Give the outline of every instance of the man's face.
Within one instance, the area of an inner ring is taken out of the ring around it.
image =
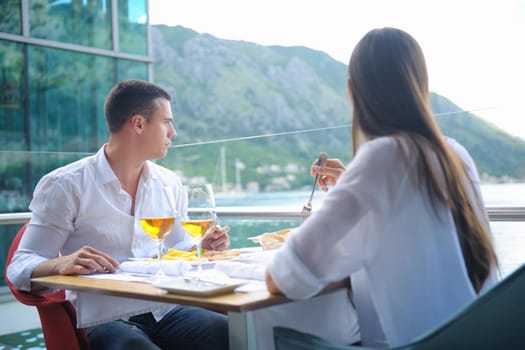
[[[144,129],[143,133],[144,137],[144,146],[148,151],[148,159],[158,159],[166,156],[168,149],[171,144],[171,139],[177,136],[176,131],[172,123],[173,119],[170,103],[168,100],[161,98],[157,98],[156,101],[159,107],[155,112],[149,122],[144,123]]]

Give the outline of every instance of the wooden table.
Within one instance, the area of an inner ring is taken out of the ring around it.
[[[91,293],[153,301],[195,306],[226,313],[228,313],[230,349],[239,350],[255,349],[255,335],[253,327],[252,317],[258,309],[291,301],[282,296],[271,295],[266,291],[258,291],[247,293],[232,293],[209,297],[183,295],[170,293],[146,283],[79,277],[81,276],[67,276],[58,275],[31,279],[32,283],[50,288],[72,290]]]

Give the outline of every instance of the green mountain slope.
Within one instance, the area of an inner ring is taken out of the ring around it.
[[[522,139],[512,136],[481,118],[467,112],[461,112],[461,109],[447,99],[434,93],[431,102],[439,125],[443,132],[459,141],[468,149],[476,163],[481,174],[497,177],[502,177],[507,176],[520,179],[525,178],[525,143]]]
[[[184,172],[188,176],[202,175],[211,181],[218,182],[218,162],[221,146],[225,147],[227,163],[232,165],[237,158],[244,163],[243,183],[253,180],[267,186],[274,177],[288,176],[287,181],[293,189],[312,182],[306,171],[315,156],[321,151],[348,161],[350,156],[350,123],[351,107],[348,102],[346,86],[346,66],[322,52],[303,47],[264,46],[249,42],[224,40],[179,26],[173,27],[157,25],[152,27],[152,36],[154,64],[154,80],[168,89],[174,98],[173,107],[178,136],[174,143],[180,146],[163,162]],[[509,135],[472,114],[464,112],[443,96],[432,95],[432,107],[437,117],[440,126],[445,133],[461,142],[471,153],[481,172],[493,176],[525,177],[525,142]],[[291,162],[301,168],[290,176],[290,172],[282,169]],[[280,165],[271,174],[261,166]],[[192,144],[231,139],[237,139],[197,146]],[[230,169],[229,181],[234,181]]]

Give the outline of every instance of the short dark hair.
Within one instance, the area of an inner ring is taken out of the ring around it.
[[[149,121],[158,107],[155,99],[163,98],[171,102],[171,97],[169,93],[161,87],[153,83],[141,80],[132,80],[123,80],[116,84],[109,93],[106,99],[104,106],[105,116],[110,133],[114,133],[119,131],[127,120],[132,116],[136,114],[140,114]]]

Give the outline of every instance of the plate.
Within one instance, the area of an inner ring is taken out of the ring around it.
[[[167,281],[155,282],[151,285],[165,290],[169,293],[173,293],[185,295],[202,296],[211,296],[229,293],[233,292],[238,287],[246,282],[241,282],[221,283],[204,280],[199,280],[191,278],[177,278]]]

